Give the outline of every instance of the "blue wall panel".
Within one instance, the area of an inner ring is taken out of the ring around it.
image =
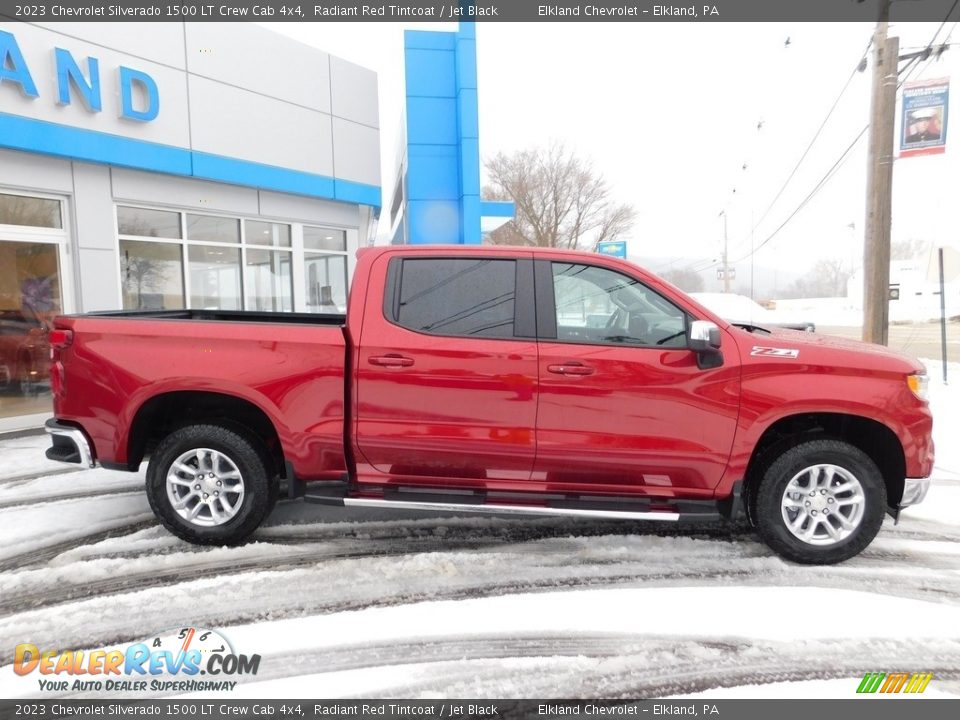
[[[408,218],[411,231],[408,240],[410,244],[443,244],[458,243],[460,224],[460,207],[458,201],[430,200],[410,200],[407,205]]]
[[[192,153],[187,149],[132,139],[110,134],[71,127],[49,122],[0,113],[0,147],[52,155],[65,158],[180,175],[192,175]]]
[[[455,98],[435,97],[407,97],[408,146],[421,144],[430,145],[444,144],[449,145],[458,145],[458,137],[456,114],[456,102]]]
[[[477,91],[474,87],[473,89],[461,89],[457,98],[457,107],[460,126],[460,134],[461,138],[479,138],[478,111],[478,96]]]
[[[450,61],[453,55],[453,50],[441,50],[407,49],[405,61],[406,91],[406,96],[441,97],[455,97],[457,86],[455,70]]]
[[[480,176],[479,139],[464,137],[460,146],[461,178],[461,195],[480,197]]]
[[[381,205],[381,187],[336,179],[331,177],[211,154],[18,116],[0,113],[0,147],[61,157],[67,159],[197,178],[345,202],[369,205],[379,209]]]
[[[462,216],[464,220],[462,228],[462,242],[465,244],[481,244],[482,240],[480,221],[480,210],[481,204],[479,195],[464,195],[461,199],[460,203]]]
[[[405,215],[409,243],[442,243],[477,244],[481,242],[480,219],[480,170],[476,48],[475,23],[463,22],[456,33],[420,31],[406,31],[405,38],[406,96],[407,108],[407,184],[408,202]]]
[[[485,201],[481,200],[481,206],[480,210],[483,217],[491,217],[514,218],[516,210],[514,202],[508,201]]]
[[[455,34],[446,32],[423,31],[417,30],[407,30],[404,37],[406,49],[424,49],[453,50],[455,46]]]
[[[411,151],[411,158],[408,163],[407,184],[407,195],[410,200],[423,200],[436,199],[459,200],[459,156],[456,146],[412,146]]]

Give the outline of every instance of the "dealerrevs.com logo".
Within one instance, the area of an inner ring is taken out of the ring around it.
[[[78,651],[45,650],[26,642],[15,647],[14,673],[22,676],[38,673],[39,690],[48,692],[85,691],[108,692],[181,692],[233,690],[238,682],[227,678],[257,674],[262,656],[237,654],[228,640],[217,631],[191,627],[185,627],[121,649]]]

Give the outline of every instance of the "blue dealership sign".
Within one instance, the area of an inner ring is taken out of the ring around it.
[[[615,257],[626,259],[627,256],[626,241],[605,241],[597,244],[596,251],[600,253]]]

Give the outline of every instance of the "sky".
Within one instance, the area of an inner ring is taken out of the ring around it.
[[[863,136],[831,179],[780,231],[776,232],[868,123],[872,64],[864,73],[853,72],[871,40],[873,25],[857,23],[478,23],[477,32],[481,159],[558,141],[588,160],[606,177],[617,199],[635,205],[638,220],[627,237],[629,255],[644,258],[653,270],[708,265],[722,254],[726,213],[729,256],[732,264],[771,237],[753,257],[758,265],[797,275],[822,258],[838,259],[855,269],[862,263],[867,135]],[[375,70],[379,73],[383,201],[388,208],[395,177],[403,93],[403,29],[453,30],[452,24],[350,23],[276,23],[269,28]],[[893,241],[915,239],[960,247],[960,154],[952,131],[946,155],[896,160],[894,174]],[[901,53],[927,45],[940,23],[891,24],[890,35],[900,37]],[[959,45],[916,71],[911,79],[946,77],[956,74],[960,61]],[[849,78],[849,83],[828,123],[778,200],[771,204]],[[941,43],[956,25],[948,22],[937,39]],[[749,260],[735,264],[739,273],[749,272]],[[949,40],[960,44],[960,30]]]

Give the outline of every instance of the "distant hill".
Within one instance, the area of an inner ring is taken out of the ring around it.
[[[753,297],[758,300],[777,299],[781,291],[805,274],[808,269],[801,270],[780,268],[766,265],[756,265],[753,269]],[[688,269],[701,267],[709,262],[705,259],[679,256],[630,256],[630,260],[659,275],[664,275],[673,269]],[[735,265],[736,277],[731,282],[731,292],[750,296],[751,272],[750,262],[742,262]],[[717,264],[697,272],[703,283],[702,291],[713,292],[723,291],[723,281],[717,278],[719,259]]]

